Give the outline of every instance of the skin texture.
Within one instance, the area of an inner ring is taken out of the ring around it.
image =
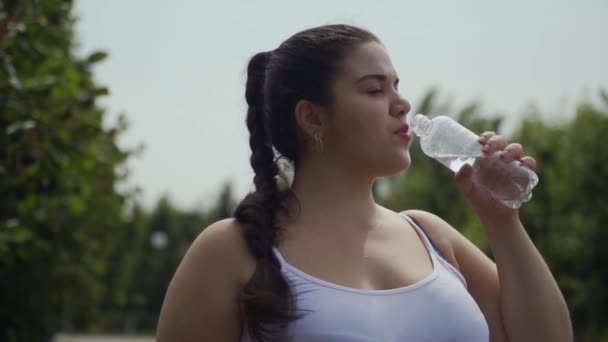
[[[332,85],[333,104],[326,108],[301,100],[294,111],[303,145],[292,187],[299,201],[299,215],[279,217],[284,236],[277,247],[289,263],[311,275],[339,285],[363,289],[386,289],[405,286],[419,281],[433,271],[428,253],[415,230],[396,213],[375,204],[371,187],[376,178],[402,171],[410,166],[409,143],[395,133],[407,120],[410,104],[399,94],[397,74],[384,47],[377,42],[357,46],[343,61],[343,71]],[[406,212],[420,221],[451,264],[458,268],[467,280],[469,292],[480,307],[488,322],[492,341],[572,341],[572,330],[566,304],[549,269],[527,235],[516,210],[506,208],[471,181],[471,168],[465,167],[455,175],[455,183],[478,216],[487,234],[496,264],[444,220],[425,211],[411,210]],[[248,253],[237,221],[228,218],[207,227],[190,247],[170,284],[161,312],[156,341],[238,341],[241,335],[242,315],[237,294],[254,272],[256,260]],[[487,131],[479,137],[486,153],[501,152],[506,163],[516,159],[534,170],[537,162],[524,154],[521,144],[509,144],[506,139]],[[322,147],[314,144],[314,136],[322,136]]]

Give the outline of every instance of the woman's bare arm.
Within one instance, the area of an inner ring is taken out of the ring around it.
[[[241,333],[240,307],[238,297],[241,287],[254,268],[254,262],[248,254],[238,226],[235,220],[228,219],[217,222],[205,229],[193,243],[185,255],[174,276],[167,291],[161,311],[157,331],[157,342],[190,341],[234,342],[239,340]]]
[[[505,341],[573,341],[572,327],[566,303],[548,267],[540,254],[529,238],[519,221],[498,223],[494,222],[482,222],[487,233],[496,264],[472,243],[446,222],[434,215],[421,211],[410,211],[409,213],[424,225],[432,239],[450,241],[444,248],[451,249],[456,259],[460,270],[467,281],[469,291],[480,307],[489,325],[492,342]]]

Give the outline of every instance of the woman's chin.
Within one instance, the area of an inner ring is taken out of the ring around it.
[[[408,154],[407,158],[401,158],[393,160],[391,163],[386,163],[386,165],[385,169],[384,167],[382,172],[382,176],[389,176],[402,172],[406,170],[410,167],[411,162]]]

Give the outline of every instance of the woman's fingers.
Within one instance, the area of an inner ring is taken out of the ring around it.
[[[482,149],[485,154],[491,154],[495,152],[496,151],[500,151],[506,148],[508,144],[506,138],[502,136],[498,135],[492,135],[485,143]]]
[[[525,156],[521,158],[520,161],[523,165],[534,171],[536,170],[537,164],[535,159],[529,156]]]
[[[486,131],[480,135],[480,137],[478,141],[483,145],[485,145],[490,138],[496,135],[496,133],[492,131]]]
[[[501,159],[506,162],[510,162],[518,160],[525,166],[534,171],[535,171],[537,164],[535,159],[529,156],[525,156],[523,146],[518,143],[513,143],[509,144],[506,138],[491,131],[488,131],[481,134],[478,141],[483,146],[482,151],[487,155],[494,153],[498,151]]]
[[[508,145],[507,145],[501,153],[500,158],[504,161],[508,163],[513,161],[514,160],[519,160],[524,157],[524,153],[522,145],[518,143],[512,143]]]

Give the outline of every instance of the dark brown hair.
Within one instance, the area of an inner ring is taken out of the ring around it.
[[[256,271],[241,292],[240,300],[244,308],[245,324],[252,339],[256,341],[280,340],[286,338],[285,329],[289,323],[301,317],[301,312],[296,311],[294,297],[289,285],[281,273],[280,264],[272,252],[279,239],[280,229],[276,219],[278,212],[287,210],[286,200],[296,197],[289,189],[279,190],[277,183],[278,172],[277,157],[284,158],[297,166],[302,142],[298,140],[294,110],[298,101],[307,100],[318,105],[332,105],[330,86],[339,73],[341,63],[350,50],[361,44],[379,40],[375,35],[363,29],[346,25],[327,25],[299,32],[285,41],[275,51],[258,53],[251,58],[248,65],[245,97],[248,105],[246,122],[250,133],[249,143],[252,151],[250,162],[255,173],[254,182],[256,190],[245,197],[235,210],[235,217],[242,227],[247,246],[257,262]]]

